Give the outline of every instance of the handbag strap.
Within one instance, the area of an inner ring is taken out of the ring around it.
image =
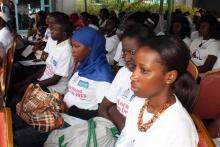
[[[32,84],[29,84],[22,99],[21,102],[21,110],[19,111],[23,111],[23,105],[25,101],[29,98],[33,91],[35,87],[35,85],[31,83]]]
[[[97,147],[97,141],[96,137],[95,130],[96,125],[94,120],[93,119],[89,119],[88,122],[88,127],[89,131],[88,129],[88,135],[86,147],[89,147],[90,146],[91,136],[92,136],[94,147]]]

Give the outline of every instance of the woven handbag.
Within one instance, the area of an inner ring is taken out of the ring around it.
[[[28,124],[34,128],[41,132],[48,132],[54,129],[62,127],[64,121],[60,114],[60,113],[63,109],[62,98],[60,94],[58,93],[47,93],[41,89],[42,88],[38,85],[30,84],[27,89],[22,99],[16,106],[16,111],[19,116]]]

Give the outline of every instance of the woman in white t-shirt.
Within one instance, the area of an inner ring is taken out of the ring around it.
[[[190,36],[190,25],[188,19],[184,16],[177,16],[173,18],[172,21],[170,29],[170,34],[178,36],[181,40],[182,39],[185,44],[189,47],[191,43],[191,39],[189,38]]]
[[[203,16],[200,21],[199,26],[199,33],[201,37],[198,38],[192,41],[190,48],[191,54],[191,59],[195,64],[198,68],[199,72],[202,73],[206,72],[212,69],[217,59],[218,54],[219,50],[219,46],[217,41],[215,40],[220,38],[220,24],[215,17],[211,16],[207,15],[209,16]]]
[[[125,122],[126,117],[129,107],[130,102],[133,100],[134,96],[132,89],[131,91],[130,82],[130,77],[132,73],[132,69],[134,68],[133,59],[135,51],[142,43],[148,39],[153,36],[153,32],[146,26],[142,24],[136,24],[126,29],[123,35],[122,34],[123,55],[126,65],[119,70],[112,83],[101,104],[100,103],[99,112],[99,116],[105,117],[106,118],[112,121],[117,127],[120,131],[123,129]]]
[[[146,42],[146,44],[137,50],[135,56],[135,69],[132,74],[131,79],[131,88],[136,96],[131,103],[126,119],[126,124],[116,144],[116,147],[139,147],[143,146],[158,147],[175,147],[179,146],[184,147],[197,147],[198,141],[198,137],[196,129],[192,120],[186,109],[191,112],[196,95],[196,84],[191,75],[187,72],[187,68],[190,58],[190,53],[185,44],[180,40],[167,36],[160,36]]]
[[[86,120],[98,115],[98,105],[102,100],[106,91],[108,91],[110,85],[114,77],[110,66],[107,61],[105,53],[106,52],[105,47],[105,39],[103,35],[99,32],[90,27],[84,27],[73,33],[72,39],[72,53],[75,60],[79,65],[76,70],[74,74],[71,78],[68,85],[68,91],[64,97],[64,102],[66,103],[68,110],[68,114]]]

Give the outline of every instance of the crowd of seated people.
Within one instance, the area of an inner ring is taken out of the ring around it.
[[[31,21],[28,37],[32,39],[28,41],[22,51],[31,44],[33,52],[29,57],[22,57],[21,51],[16,52],[18,58],[14,63],[11,82],[6,103],[13,111],[13,121],[14,141],[17,147],[42,147],[50,132],[43,133],[31,127],[18,116],[15,109],[16,105],[22,98],[27,88],[30,83],[37,84],[46,92],[56,92],[62,95],[62,99],[65,105],[65,114],[79,119],[86,120],[99,116],[107,119],[114,123],[121,133],[115,145],[118,147],[125,147],[134,146],[139,147],[144,145],[153,146],[158,146],[175,147],[180,145],[190,147],[196,147],[199,140],[196,128],[190,116],[196,101],[197,87],[196,82],[187,71],[188,63],[192,62],[197,66],[199,73],[204,73],[218,67],[219,51],[220,23],[215,16],[209,13],[203,13],[194,19],[200,19],[194,25],[195,20],[179,10],[175,11],[172,15],[172,21],[169,29],[166,25],[166,16],[163,17],[158,14],[147,11],[143,12],[121,12],[118,14],[105,8],[100,10],[99,16],[92,15],[87,12],[74,13],[69,16],[62,12],[52,12],[47,14],[43,11],[36,12],[35,27]],[[12,45],[12,36],[7,26],[7,17],[0,11],[0,33],[0,58],[0,65],[2,65],[2,52],[7,50]],[[28,67],[21,66],[18,61],[32,59],[38,61],[33,55],[40,52],[40,56],[39,61],[42,61],[46,64],[36,70],[32,70],[34,66]],[[212,136],[216,137],[218,133],[215,129],[218,124],[218,118],[209,127]],[[62,128],[67,128],[72,124],[65,122]],[[22,75],[22,79],[17,79],[16,74]]]

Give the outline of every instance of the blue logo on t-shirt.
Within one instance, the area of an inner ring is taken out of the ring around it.
[[[84,81],[80,80],[79,81],[77,85],[81,87],[88,88],[89,86],[89,82]]]
[[[53,60],[53,65],[56,66],[57,65],[57,61],[55,60]]]

